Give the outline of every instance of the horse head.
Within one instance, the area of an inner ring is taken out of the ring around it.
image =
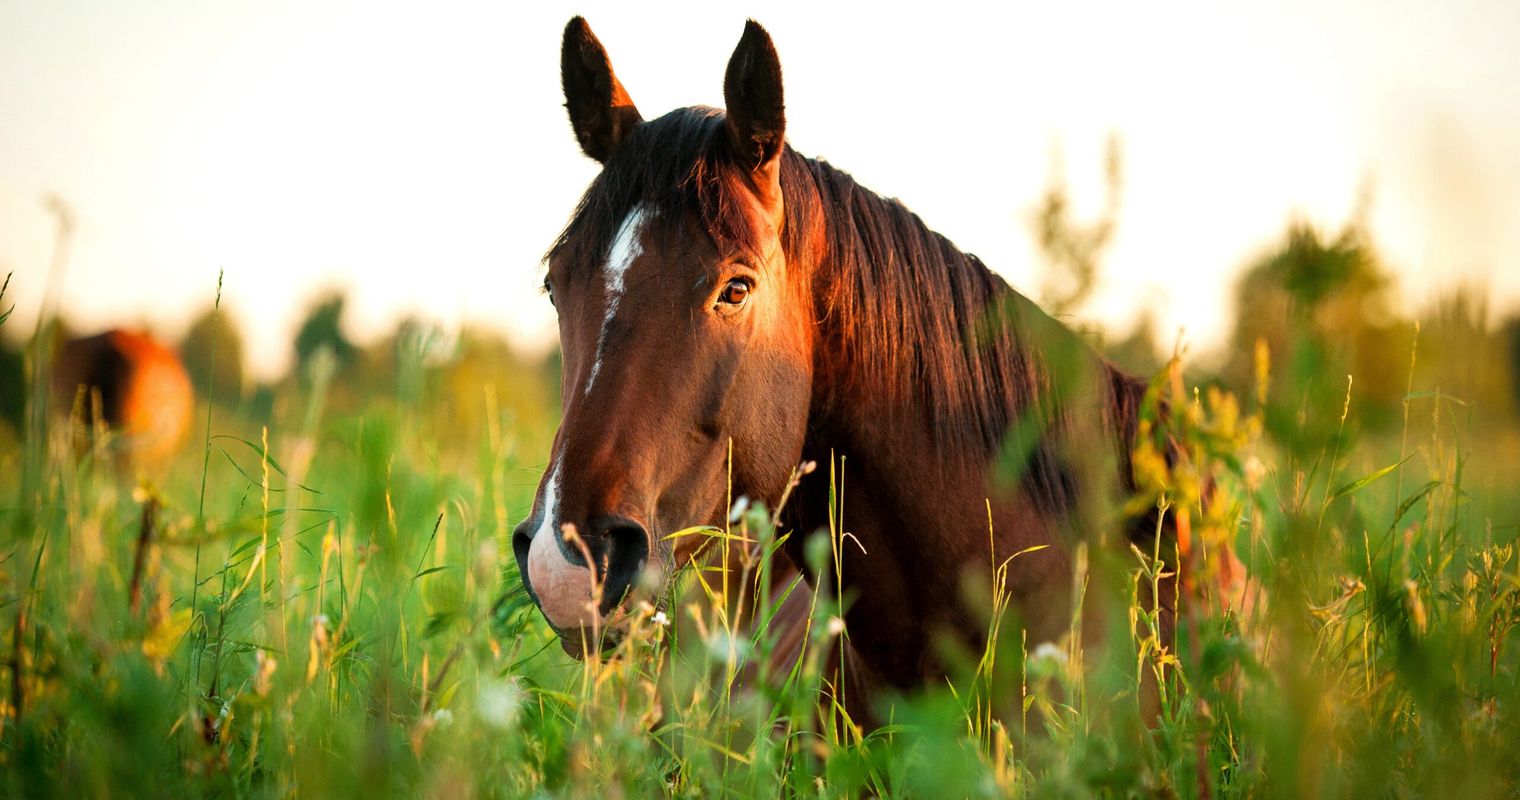
[[[576,17],[565,29],[562,56],[563,85],[571,123],[583,151],[604,165],[549,255],[545,287],[557,310],[563,361],[563,417],[531,515],[515,530],[512,545],[525,585],[572,655],[594,636],[606,647],[618,639],[618,624],[641,583],[654,594],[701,548],[704,536],[669,537],[675,531],[722,522],[729,496],[776,497],[801,455],[812,389],[812,304],[805,277],[788,258],[809,232],[787,229],[782,184],[798,157],[785,147],[780,64],[769,36],[757,23],[748,23],[724,76],[727,111],[687,107],[646,122],[612,70],[607,54],[584,20]]]

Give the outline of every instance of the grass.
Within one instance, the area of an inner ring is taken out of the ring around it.
[[[1409,386],[1402,431],[1359,437],[1349,409],[1307,409],[1339,420],[1330,440],[1290,441],[1263,436],[1265,393],[1248,401],[1159,379],[1180,409],[1171,429],[1190,457],[1173,469],[1142,447],[1136,458],[1154,503],[1185,524],[1203,554],[1231,543],[1251,569],[1257,604],[1245,615],[1200,584],[1175,649],[1163,646],[1139,585],[1159,581],[1167,553],[1081,547],[1073,595],[1133,635],[1086,641],[1078,624],[1064,642],[1029,642],[997,580],[967,590],[984,608],[990,643],[978,654],[946,646],[947,682],[881,703],[882,727],[865,730],[837,708],[825,656],[842,645],[842,603],[827,579],[819,589],[764,580],[783,537],[803,537],[820,575],[852,557],[846,520],[822,532],[778,530],[773,512],[741,498],[723,531],[695,531],[729,556],[685,575],[667,607],[641,609],[614,659],[581,663],[564,656],[520,587],[507,537],[530,506],[554,412],[483,382],[461,401],[448,369],[413,353],[396,386],[347,395],[334,383],[336,363],[322,359],[278,393],[269,420],[207,407],[204,435],[175,462],[129,472],[114,468],[109,433],[77,457],[65,426],[32,424],[0,452],[1,783],[7,796],[825,796],[1514,796],[1520,789],[1516,630],[1520,620],[1514,430],[1484,423],[1435,387]],[[774,635],[745,621],[766,614],[789,592],[811,592],[807,657],[788,675],[764,673]],[[849,491],[847,458],[795,477]],[[1149,680],[1159,688],[1160,714],[1149,722],[1139,695]]]

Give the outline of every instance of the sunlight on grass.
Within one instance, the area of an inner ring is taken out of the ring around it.
[[[702,537],[707,558],[683,574],[667,597],[631,609],[629,634],[602,658],[578,662],[564,655],[524,591],[510,555],[510,528],[526,513],[540,465],[518,461],[541,447],[550,410],[503,406],[494,383],[460,400],[418,346],[391,391],[340,394],[332,354],[313,357],[301,379],[280,388],[267,421],[208,404],[203,438],[171,464],[123,470],[106,431],[80,453],[71,432],[85,420],[35,426],[0,456],[4,635],[0,751],[6,793],[17,796],[134,794],[276,796],[774,796],[1387,795],[1507,796],[1517,788],[1516,633],[1520,612],[1512,507],[1515,438],[1475,462],[1473,437],[1490,434],[1452,398],[1409,381],[1402,430],[1357,438],[1353,379],[1337,405],[1306,408],[1305,440],[1268,439],[1267,349],[1256,348],[1258,392],[1246,403],[1219,389],[1188,387],[1176,362],[1156,376],[1134,459],[1140,492],[1106,518],[1158,509],[1185,533],[1187,552],[1077,546],[1074,604],[1103,610],[1110,635],[1097,640],[1076,619],[1061,642],[1029,642],[1003,578],[1020,553],[993,553],[966,577],[987,626],[981,653],[946,645],[947,681],[877,703],[875,724],[850,717],[847,606],[870,599],[838,595],[841,570],[859,551],[837,512],[823,531],[782,530],[779,510],[736,497],[724,528],[685,528],[668,538]],[[1189,564],[1176,646],[1166,640],[1151,599],[1180,559]],[[805,481],[828,481],[831,499],[848,490],[849,459],[795,469],[787,493]],[[788,537],[803,537],[817,586],[803,582],[777,554]],[[784,606],[802,610],[794,654],[772,621]],[[1239,552],[1250,577],[1219,553]]]

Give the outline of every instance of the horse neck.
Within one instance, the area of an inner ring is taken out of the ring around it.
[[[963,253],[894,201],[884,200],[826,164],[809,161],[807,201],[821,210],[801,221],[808,247],[806,278],[811,284],[816,326],[814,331],[812,428],[846,446],[854,458],[878,460],[903,456],[918,463],[928,459],[979,475],[1000,447],[1008,425],[1043,393],[1045,379],[1038,353],[1026,350],[1025,343],[1049,337],[1047,331],[1029,328],[1043,320],[1058,335],[1072,336],[968,253]]]
[[[805,454],[823,464],[844,457],[844,506],[861,506],[844,526],[865,543],[899,555],[905,569],[941,569],[952,583],[951,569],[985,553],[989,510],[997,533],[997,550],[1046,543],[1083,494],[1124,490],[1129,474],[1127,459],[1141,385],[1110,367],[1079,337],[1016,292],[973,257],[959,252],[911,215],[872,196],[870,209],[855,209],[857,186],[825,187],[825,206],[831,209],[826,249],[814,273],[818,325],[814,337],[814,394]],[[1014,484],[1000,483],[997,469],[1015,425],[1034,436]],[[854,324],[869,322],[899,313],[893,324],[909,332],[899,339],[874,331],[864,349]],[[911,238],[909,246],[894,250],[878,241],[864,244],[843,234],[886,230],[894,239]],[[976,542],[947,543],[950,532],[982,531]],[[814,493],[813,522],[823,519],[828,497]],[[1073,464],[1072,452],[1107,470],[1106,474]],[[884,293],[862,301],[861,286]],[[929,261],[910,265],[914,252]],[[865,252],[889,264],[859,258]]]

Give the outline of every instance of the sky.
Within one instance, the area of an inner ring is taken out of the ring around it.
[[[453,331],[468,323],[505,331],[527,350],[553,345],[553,310],[541,292],[542,256],[599,166],[578,151],[563,110],[557,65],[561,31],[570,15],[585,14],[646,119],[685,104],[722,105],[722,72],[748,16],[769,28],[783,63],[790,143],[905,204],[1027,294],[1037,293],[1041,266],[1029,219],[1059,162],[1080,216],[1102,209],[1104,142],[1117,135],[1125,158],[1120,228],[1103,264],[1103,285],[1082,315],[1122,332],[1144,311],[1154,314],[1164,343],[1183,332],[1194,351],[1207,351],[1228,333],[1234,277],[1279,240],[1289,220],[1305,219],[1334,233],[1361,208],[1382,255],[1397,275],[1406,310],[1466,282],[1486,286],[1496,313],[1520,307],[1520,2],[1502,0],[1227,3],[669,3],[522,3],[137,2],[0,0],[0,276],[10,271],[15,330],[29,331],[41,305],[55,233],[43,197],[62,196],[78,217],[60,293],[65,317],[78,328],[142,325],[174,338],[210,303],[224,269],[224,304],[241,328],[254,375],[274,378],[289,365],[292,335],[311,299],[334,287],[348,291],[351,335],[363,342],[413,313]]]

